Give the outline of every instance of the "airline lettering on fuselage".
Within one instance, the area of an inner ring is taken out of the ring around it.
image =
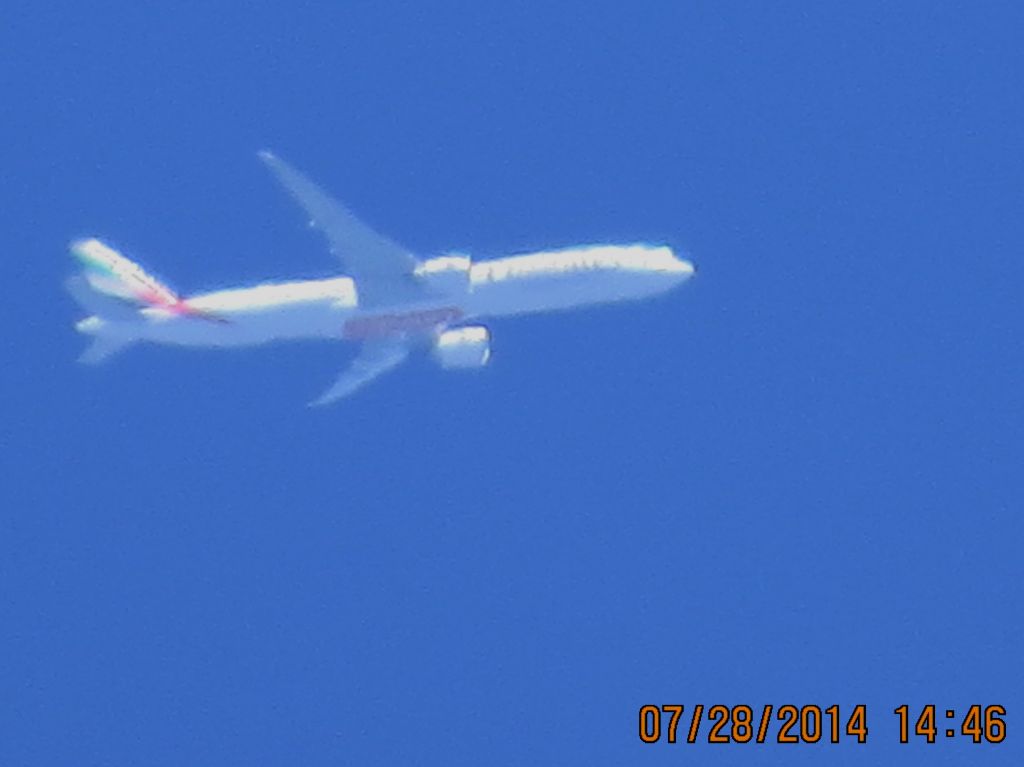
[[[452,323],[462,318],[463,312],[459,307],[443,307],[409,312],[362,316],[347,321],[343,328],[343,336],[348,339],[367,339],[385,337],[429,330]]]

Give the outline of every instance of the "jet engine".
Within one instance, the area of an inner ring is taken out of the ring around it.
[[[471,286],[471,259],[467,256],[459,254],[450,254],[426,260],[416,268],[414,273],[417,278],[432,289],[441,294],[453,296],[459,296],[469,294]]]
[[[467,369],[483,367],[490,359],[490,333],[484,326],[468,326],[444,331],[437,336],[433,350],[434,359],[445,369]]]

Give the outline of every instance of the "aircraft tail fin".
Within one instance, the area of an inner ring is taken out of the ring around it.
[[[147,273],[139,266],[115,250],[96,239],[74,241],[70,247],[71,253],[83,266],[82,278],[94,293],[135,308],[160,307],[174,310],[182,303],[180,298],[169,288]],[[79,296],[73,293],[77,300]]]
[[[115,258],[104,262],[94,256],[105,255],[100,248],[106,248],[96,241],[91,241],[100,247],[95,248],[89,243],[74,243],[72,251],[86,267],[83,273],[71,277],[63,283],[68,292],[76,302],[89,316],[77,323],[76,330],[91,337],[91,343],[79,357],[81,363],[93,365],[103,362],[137,341],[132,335],[131,329],[141,318],[139,310],[150,303],[128,297],[128,287],[132,276],[122,278],[114,268],[121,265]],[[123,258],[114,252],[116,259]]]

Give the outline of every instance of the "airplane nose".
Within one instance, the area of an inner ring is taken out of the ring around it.
[[[687,280],[694,276],[696,270],[694,264],[690,261],[680,257],[668,247],[660,247],[653,250],[649,250],[645,253],[645,257],[638,268],[657,279],[658,284],[667,287]]]
[[[684,274],[688,277],[695,275],[696,271],[695,267],[692,262],[684,260],[678,260],[678,270],[680,274]]]
[[[667,267],[665,271],[683,280],[691,278],[695,273],[696,269],[692,262],[678,258],[674,258]]]

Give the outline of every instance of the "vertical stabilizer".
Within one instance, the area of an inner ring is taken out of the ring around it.
[[[142,268],[95,238],[73,242],[70,248],[72,253],[84,267],[84,278],[95,291],[106,296],[139,306],[153,306],[171,309],[181,304],[179,297],[171,290],[146,272]]]

